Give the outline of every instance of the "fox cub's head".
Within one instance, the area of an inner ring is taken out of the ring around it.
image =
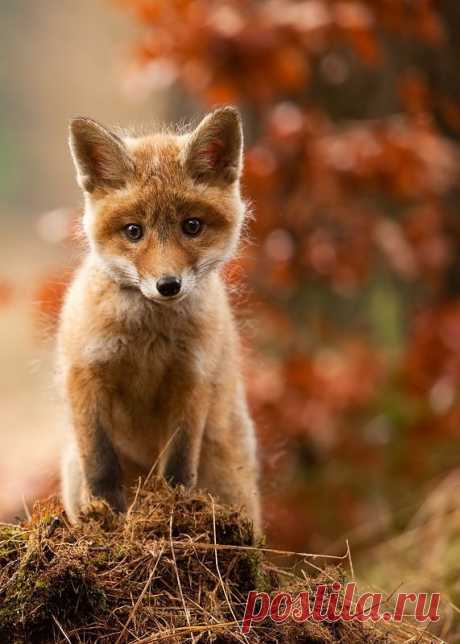
[[[242,134],[241,123],[237,110],[228,107],[219,109],[205,117],[194,131],[186,134],[155,134],[139,138],[119,136],[92,120],[84,118],[73,119],[70,129],[70,147],[77,171],[78,182],[85,194],[84,228],[89,240],[91,251],[97,255],[102,265],[121,286],[139,289],[146,298],[160,302],[183,298],[232,255],[237,243],[244,214],[244,205],[240,197],[239,182],[242,165]]]

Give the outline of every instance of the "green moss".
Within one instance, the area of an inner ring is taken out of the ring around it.
[[[53,627],[52,614],[66,624],[71,616],[73,624],[92,619],[97,613],[104,610],[107,602],[105,594],[98,586],[95,579],[83,565],[79,566],[73,562],[68,565],[58,565],[39,572],[38,579],[31,570],[24,568],[18,571],[13,582],[8,589],[0,614],[0,626],[11,636],[22,636],[25,642],[32,632],[36,638],[40,633],[50,633]],[[74,613],[78,605],[78,615]]]
[[[256,590],[260,592],[271,592],[276,584],[275,582],[279,580],[269,573],[263,566],[263,559],[261,553],[257,551],[249,551],[247,557],[247,561],[250,573],[249,575],[254,581],[254,586],[253,590]]]
[[[7,561],[13,558],[17,558],[20,551],[22,551],[27,543],[28,537],[28,532],[19,526],[17,526],[6,524],[2,524],[0,527],[0,565],[5,565]]]
[[[132,548],[128,544],[120,543],[113,548],[112,553],[112,560],[116,561],[120,561],[131,554]]]

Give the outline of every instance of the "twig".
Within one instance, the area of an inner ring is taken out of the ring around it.
[[[210,493],[209,497],[211,501],[212,509],[213,527],[214,549],[216,568],[217,572],[223,591],[226,600],[230,610],[232,616],[235,621],[238,621],[227,593],[226,587],[223,580],[221,573],[218,559],[217,548],[217,540],[216,523],[215,510],[214,499]],[[247,637],[242,633],[245,642],[249,642],[248,641]]]
[[[346,539],[347,551],[347,555],[349,562],[351,575],[353,580],[355,579],[354,567],[353,564],[352,560],[350,547],[348,539]]]
[[[198,634],[205,632],[224,629],[234,626],[240,626],[241,622],[237,621],[235,622],[227,622],[223,623],[199,625],[179,627],[171,629],[165,632],[152,635],[138,641],[136,644],[149,644],[156,641],[167,640],[171,641],[171,637],[181,634],[190,634],[193,638],[193,633]]]
[[[22,495],[22,502],[25,513],[28,521],[31,521],[32,517],[29,509],[24,495]]]
[[[266,548],[255,546],[226,545],[222,544],[210,544],[197,542],[193,542],[193,548],[204,549],[233,550],[254,551],[280,555],[287,556],[295,556],[303,558],[318,559],[330,559],[342,561],[348,558],[348,551],[343,555],[325,555],[310,553],[306,553]],[[192,544],[179,541],[175,541],[174,543],[176,547],[191,547]]]
[[[171,512],[169,528],[170,536],[170,544],[171,550],[177,582],[182,602],[187,623],[188,627],[191,628],[190,617],[188,609],[184,597],[177,564],[174,547],[174,544],[172,536],[173,512]],[[192,643],[196,641],[192,633],[191,634]]]
[[[158,455],[149,472],[147,476],[144,480],[144,486],[147,484],[158,465],[162,457],[165,453],[169,447],[171,443],[179,431],[180,427],[178,426],[171,436],[169,438],[164,446]]]
[[[126,518],[128,519],[131,515],[133,509],[137,501],[140,490],[142,485],[142,481],[141,477],[139,477],[135,495],[134,496],[133,500],[128,509],[126,513]]]
[[[132,609],[130,614],[120,634],[115,643],[115,644],[119,644],[126,632],[129,626],[145,595],[154,575],[160,559],[162,555],[164,550],[164,546],[161,546],[161,548],[154,565],[146,582],[135,604]]]
[[[57,619],[53,613],[52,616],[52,617],[54,621],[58,627],[62,634],[65,638],[68,643],[71,644],[71,640],[70,639]]]

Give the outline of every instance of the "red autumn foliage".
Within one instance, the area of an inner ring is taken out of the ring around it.
[[[33,300],[35,305],[34,312],[38,327],[47,335],[53,332],[56,326],[59,314],[68,285],[72,276],[72,269],[64,269],[60,270],[56,269],[54,272],[48,273],[39,280],[34,293]]]
[[[459,438],[460,333],[459,280],[458,167],[457,137],[460,130],[459,91],[455,81],[456,58],[455,3],[354,0],[273,0],[267,1],[119,0],[143,26],[134,54],[135,73],[145,75],[153,90],[171,84],[176,95],[196,101],[204,110],[217,103],[236,102],[243,112],[247,135],[245,190],[255,209],[246,248],[230,272],[231,284],[244,283],[243,307],[249,316],[248,380],[251,404],[258,421],[265,465],[267,510],[274,540],[299,547],[296,526],[305,526],[313,544],[375,518],[375,501],[389,509],[417,499],[417,486],[455,463],[451,443]],[[176,107],[178,116],[190,115]]]

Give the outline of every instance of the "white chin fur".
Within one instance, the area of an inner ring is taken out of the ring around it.
[[[121,285],[128,286],[138,287],[140,282],[139,275],[135,266],[130,261],[125,258],[116,256],[105,257],[97,252],[96,255],[102,268],[109,274],[111,278]]]
[[[188,296],[186,292],[180,292],[177,296],[165,297],[158,294],[153,295],[149,292],[145,292],[141,287],[140,290],[143,296],[150,301],[160,304],[165,305],[170,305],[175,304],[181,301]]]

